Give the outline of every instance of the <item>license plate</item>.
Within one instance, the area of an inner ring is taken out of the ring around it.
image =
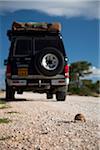
[[[28,69],[26,68],[18,68],[18,75],[21,76],[27,76],[28,74]]]
[[[54,85],[65,85],[65,80],[63,79],[57,79],[59,80],[55,79],[57,80],[51,80],[51,84]]]

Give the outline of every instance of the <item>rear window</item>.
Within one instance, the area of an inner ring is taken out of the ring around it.
[[[19,39],[16,41],[15,48],[15,55],[29,55],[32,51],[32,40],[30,39]]]
[[[64,49],[62,42],[58,39],[52,39],[54,40],[50,39],[38,39],[36,40],[35,41],[35,50],[38,51],[43,49],[47,47],[52,47],[60,50],[63,51]]]

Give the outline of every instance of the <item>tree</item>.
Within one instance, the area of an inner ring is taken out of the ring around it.
[[[99,80],[95,82],[90,79],[85,79],[84,77],[87,75],[91,74],[93,72],[90,71],[92,66],[91,63],[90,63],[86,61],[77,61],[79,62],[72,63],[70,66],[70,77],[69,92],[71,94],[75,94],[89,96],[87,95],[92,96],[99,96],[100,92],[100,80]]]
[[[80,77],[85,77],[83,76],[88,75],[93,72],[90,72],[91,63],[90,63],[86,61],[77,61],[79,62],[72,63],[70,66],[70,80],[75,83],[76,83],[77,87],[81,86],[80,85],[80,80],[81,82]]]
[[[94,82],[92,87],[94,92],[100,94],[100,80],[97,80],[95,83]]]

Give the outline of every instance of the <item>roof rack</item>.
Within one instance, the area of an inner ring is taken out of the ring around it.
[[[17,30],[17,31],[8,30],[7,33],[7,35],[10,41],[13,37],[20,36],[33,36],[33,35],[37,37],[37,36],[39,37],[48,36],[46,35],[51,36],[56,36],[61,35],[60,32],[48,31],[40,31],[26,30],[19,30],[21,31]]]
[[[55,31],[60,32],[61,30],[61,24],[60,23],[56,23],[55,21],[55,23],[51,23],[39,22],[28,22],[24,23],[20,22],[13,22],[12,27],[12,31],[26,31],[24,30],[31,31],[53,31],[57,32]]]

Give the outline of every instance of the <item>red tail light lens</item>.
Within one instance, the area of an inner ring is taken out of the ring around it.
[[[65,78],[69,78],[69,68],[68,64],[64,66],[66,67],[64,68],[65,72]]]
[[[11,65],[9,64],[7,64],[6,74],[8,78],[11,76]]]

